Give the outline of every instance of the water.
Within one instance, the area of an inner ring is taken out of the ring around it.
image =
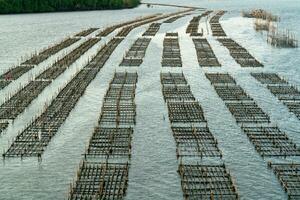
[[[180,35],[180,43],[183,62],[183,68],[178,70],[184,72],[194,95],[203,107],[210,129],[219,142],[219,146],[223,153],[225,162],[236,182],[241,199],[285,199],[286,196],[274,175],[266,166],[266,161],[259,156],[245,134],[243,134],[233,118],[204,75],[205,72],[229,72],[245,90],[271,118],[271,121],[285,131],[296,144],[300,145],[299,120],[263,86],[248,74],[252,71],[274,71],[287,78],[290,83],[300,87],[299,49],[276,49],[269,46],[261,34],[254,32],[252,20],[240,17],[240,10],[252,8],[265,8],[281,16],[282,26],[299,33],[298,17],[300,16],[300,5],[297,0],[239,1],[235,0],[215,1],[198,1],[160,0],[159,3],[166,3],[190,5],[216,9],[225,9],[229,11],[221,20],[225,32],[247,49],[266,66],[262,69],[245,69],[236,64],[226,48],[222,47],[215,39],[209,36],[208,40],[223,67],[216,69],[204,69],[199,67],[191,39],[185,33],[185,29],[192,16],[185,17],[171,24],[164,24],[149,45],[144,62],[138,69],[139,79],[136,92],[137,122],[134,132],[132,158],[126,199],[133,200],[182,199],[180,180],[176,172],[178,164],[175,153],[175,144],[167,117],[167,109],[162,97],[159,76],[161,69],[160,64],[163,37],[166,31],[178,31]],[[0,199],[66,199],[69,185],[73,179],[84,151],[100,113],[103,97],[115,70],[122,71],[118,66],[125,52],[138,36],[142,34],[148,26],[143,26],[131,32],[116,50],[96,78],[91,83],[73,111],[54,137],[43,156],[43,162],[38,163],[36,159],[7,159],[0,167]],[[15,15],[0,15],[0,73],[20,62],[20,58],[63,38],[88,27],[103,27],[126,20],[145,15],[177,11],[177,8],[141,6],[132,10],[58,13]],[[40,113],[45,103],[49,103],[62,84],[67,82],[77,70],[83,67],[85,63],[105,41],[101,41],[82,57],[48,87],[43,92],[10,126],[0,139],[0,148],[4,150],[12,140],[30,121],[32,117]],[[56,58],[76,47],[76,44],[27,74],[15,84],[0,92],[1,101],[12,90],[16,90],[20,84],[24,84],[29,78],[54,62]]]

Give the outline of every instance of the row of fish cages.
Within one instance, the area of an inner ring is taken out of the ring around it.
[[[116,37],[126,38],[125,37],[136,27],[133,25],[131,26],[127,26],[123,28],[117,33]]]
[[[120,62],[120,66],[128,66],[126,67],[133,66],[140,66],[143,62],[143,58],[145,57],[146,51],[151,41],[151,38],[138,38],[126,53],[126,54],[121,63]]]
[[[124,38],[134,29],[147,23],[148,23],[148,20],[144,20],[146,21],[142,21],[133,25],[130,25],[126,26],[119,31],[116,36],[117,37]],[[155,17],[154,19],[156,19]]]
[[[89,83],[93,80],[96,74],[94,71],[83,70],[77,74],[75,78],[73,78],[71,82],[66,85],[57,96],[39,117],[31,122],[29,126],[19,134],[17,136],[5,154],[2,155],[5,157],[36,157],[40,158],[46,148],[50,142],[57,132],[59,128],[65,121],[76,104],[84,92]]]
[[[14,67],[10,69],[2,75],[0,77],[0,89],[2,89],[9,85],[12,81],[17,79],[24,74],[30,70],[35,66],[31,65],[37,65],[44,61],[50,57],[63,49],[68,47],[80,40],[78,37],[82,37],[89,32],[95,32],[94,27],[83,31],[75,35],[76,37],[72,38],[68,38],[59,43],[52,46],[40,52],[35,54],[30,58],[22,63],[20,66]],[[98,37],[106,36],[118,28],[125,26],[125,31],[121,31],[118,35],[124,37],[134,28],[150,22],[165,18],[176,14],[178,13],[174,13],[175,14],[158,17],[160,15],[153,15],[134,20],[122,23],[118,25],[113,26],[106,29],[97,34]],[[134,23],[138,23],[134,26],[126,26]],[[57,68],[53,71],[60,71],[60,68]],[[185,12],[177,12],[180,14]],[[82,45],[81,47],[78,49],[82,49]]]
[[[250,141],[255,147],[255,150],[263,157],[279,157],[296,156],[300,156],[300,150],[294,142],[290,139],[289,138],[287,134],[283,132],[276,126],[260,126],[256,127],[242,127],[243,132],[246,134]]]
[[[295,114],[298,119],[300,119],[300,92],[298,88],[288,83],[285,79],[281,78],[278,74],[274,73],[251,73],[252,76],[261,83],[265,85],[271,93],[279,99],[284,105],[288,107],[289,111]]]
[[[277,157],[298,156],[300,151],[294,142],[288,138],[288,136],[277,127],[272,125],[271,124],[270,118],[255,102],[250,96],[248,96],[242,88],[236,84],[232,77],[228,74],[206,73],[206,77],[210,80],[212,80],[212,84],[220,98],[224,101],[226,106],[234,117],[237,123],[241,124],[241,127],[243,131],[248,137],[250,141],[255,147],[256,151],[263,157]],[[217,79],[221,79],[223,81],[213,81]]]
[[[225,103],[227,107],[232,114],[235,118],[237,123],[242,123],[240,124],[249,123],[269,123],[270,119],[268,115],[264,113],[262,109],[258,107],[258,106],[255,102],[240,86],[236,84],[235,80],[228,74],[224,73],[223,74],[217,73],[205,73],[206,77],[210,80],[215,89],[215,90],[218,95]]]
[[[229,50],[230,54],[238,64],[240,64],[241,67],[263,67],[263,64],[261,63],[257,60],[243,47],[233,40],[229,38],[218,38],[218,41]]]
[[[51,84],[51,81],[48,81],[34,80],[20,90],[3,103],[0,107],[0,119],[8,119],[12,120],[14,119],[26,109],[30,104],[47,86]]]
[[[169,118],[171,124],[181,123],[185,124],[186,123],[205,123],[206,121],[203,114],[203,111],[198,101],[195,101],[191,92],[190,88],[187,83],[181,84],[176,83],[181,81],[186,82],[184,75],[181,73],[172,73],[161,73],[161,81],[163,88],[163,96],[167,103],[168,108]],[[181,87],[182,90],[178,89],[178,87]],[[184,89],[180,86],[185,86]],[[165,83],[170,81],[171,83]],[[174,84],[171,82],[176,82]]]
[[[225,99],[225,104],[233,115],[237,120],[237,122],[241,122],[241,128],[255,148],[259,155],[263,157],[276,158],[280,157],[282,158],[300,156],[300,148],[289,138],[287,134],[282,131],[276,126],[272,125],[268,116],[257,106],[253,100],[239,100],[240,98],[234,101],[230,100],[231,101]],[[273,169],[284,189],[287,193],[290,199],[298,199],[300,192],[298,189],[299,182],[298,175],[299,166],[292,163],[282,164],[274,164],[270,163],[269,167]],[[230,84],[232,85],[236,85],[235,81],[229,74],[207,73],[206,76],[212,82],[213,86],[217,86],[221,85],[226,86]],[[261,74],[260,76],[264,82],[283,82],[273,75],[269,77],[269,78]],[[246,94],[242,91],[241,95],[245,97]],[[242,89],[238,88],[239,92],[240,93]],[[217,91],[218,95],[221,91]]]
[[[178,173],[181,179],[181,183],[184,199],[237,199],[239,198],[236,187],[231,177],[224,164],[206,164],[198,163],[199,159],[208,158],[215,158],[221,161],[222,159],[222,153],[218,146],[218,142],[210,131],[204,118],[202,109],[198,101],[196,101],[184,76],[182,73],[172,73],[161,73],[161,81],[163,88],[163,95],[168,107],[169,118],[173,135],[176,145],[176,151],[177,159],[180,159],[180,163],[178,169]],[[174,104],[180,104],[181,108],[173,108]],[[180,120],[173,120],[173,116],[179,116]],[[195,125],[195,122],[204,122],[204,124]],[[191,161],[186,162],[185,158]]]
[[[125,38],[120,38],[114,37],[116,38],[111,39],[108,43],[103,46],[93,59],[89,62],[85,68],[88,69],[95,69],[100,70],[105,64],[108,59],[109,59],[111,55],[117,47],[124,39]]]
[[[88,147],[85,154],[85,158],[94,157],[103,157],[105,160],[116,157],[131,158],[131,143],[133,132],[133,127],[136,122],[136,115],[135,94],[138,75],[137,73],[117,72],[110,84],[105,96],[101,110],[101,114],[98,121],[98,125],[95,129],[93,135],[90,140]]]
[[[24,65],[37,65],[39,64],[50,57],[51,56],[68,47],[80,40],[80,38],[68,38],[60,42],[59,43],[47,48],[39,53],[33,56],[29,59],[22,63]]]
[[[169,113],[169,119],[171,124],[182,123],[199,123],[206,122],[205,117],[204,119],[203,111],[198,101],[196,101],[190,89],[190,87],[187,83],[183,73],[173,73],[169,72],[167,73],[161,73],[161,80],[163,96],[167,104]]]
[[[155,36],[158,31],[159,31],[161,24],[162,23],[152,23],[148,28],[143,34],[143,36]]]
[[[232,114],[235,118],[237,123],[268,123],[270,122],[270,118],[269,117],[254,101],[249,101],[251,102],[227,102],[225,103],[227,107]]]
[[[42,73],[36,77],[36,79],[47,80],[51,80],[55,79],[60,75],[72,64],[84,54],[97,43],[102,39],[99,38],[91,38],[87,40],[80,45],[69,53],[60,59],[56,61],[55,62],[54,64]]]
[[[153,23],[151,22],[154,22],[171,17],[189,12],[191,11],[189,10],[184,10],[186,11],[182,11],[174,13],[163,15],[159,15],[156,17],[152,17],[148,19],[140,20],[138,23],[130,24],[122,29],[116,36],[117,37],[121,37],[123,38],[127,36],[130,32],[133,29],[144,25],[147,24],[152,23],[150,26],[143,35],[144,36],[155,36],[158,31],[160,27],[161,23]]]
[[[298,163],[275,163],[269,162],[268,164],[269,168],[273,170],[274,173],[278,179],[283,188],[287,194],[289,199],[291,200],[296,199],[294,200],[299,199],[300,195],[299,187],[300,173],[299,175],[300,169],[300,164]]]
[[[77,74],[58,94],[52,101],[48,108],[46,105],[44,112],[27,126],[15,139],[7,151],[3,155],[3,157],[36,157],[40,158],[46,148],[60,127],[68,117],[87,87],[104,65],[114,50],[122,40],[118,39],[113,39],[106,44],[86,66],[81,70]]]
[[[192,93],[191,94],[190,86],[188,85],[169,84],[168,84],[164,84],[162,88],[163,94],[164,94],[164,98],[165,102],[169,101],[170,100],[174,100],[191,101],[195,101],[195,99]]]
[[[119,28],[126,26],[132,25],[132,24],[141,22],[147,20],[154,18],[155,18],[159,15],[151,15],[149,16],[143,17],[129,21],[122,23],[116,25],[110,26],[100,31],[101,32],[97,34],[97,37],[105,37],[107,36]]]
[[[162,63],[161,61],[162,67],[182,67],[182,62],[179,43],[178,33],[167,33],[165,39],[164,37],[163,46]]]
[[[104,103],[101,112],[98,125],[95,129],[84,154],[83,160],[76,175],[75,181],[70,186],[69,195],[68,200],[85,199],[124,199],[128,185],[128,176],[130,164],[131,150],[131,143],[132,139],[134,122],[126,124],[119,124],[118,119],[123,117],[126,109],[118,106],[107,110],[103,109],[106,103],[115,103],[120,104],[130,102],[134,104],[135,89],[138,77],[137,73],[120,72],[115,74],[104,98]],[[114,115],[117,110],[117,115],[114,120],[105,125],[102,123],[108,113]],[[129,96],[128,94],[128,87],[132,88]],[[117,87],[119,91],[115,91]],[[135,109],[133,113],[135,115]]]
[[[163,22],[164,23],[172,23],[178,20],[179,19],[180,19],[190,14],[183,14],[181,15],[175,16],[168,19]]]
[[[199,103],[195,98],[191,92],[190,87],[187,83],[183,74],[181,73],[172,73],[161,73],[162,93],[168,108],[169,120],[170,120],[173,134],[176,144],[176,152],[177,158],[188,157],[196,157],[200,158],[207,157],[222,157],[222,153],[217,146],[218,142],[214,137],[207,126],[203,111]]]
[[[88,50],[90,48],[100,40],[98,39],[89,39],[77,48],[65,56],[50,67],[41,74],[34,80],[30,81],[27,85],[22,88],[16,93],[7,99],[0,107],[0,119],[14,119],[25,110],[38,95],[49,85],[50,85],[52,80],[56,78],[64,72],[68,67],[72,63]]]
[[[150,23],[152,23],[145,33],[143,33],[143,36],[149,36],[148,34],[152,34],[150,36],[153,36],[158,32],[159,28],[160,27],[156,27],[162,25],[159,23],[153,23],[151,22],[154,22],[169,17],[169,15],[163,15],[161,16],[160,16],[153,18],[141,21],[140,22],[133,25],[130,25],[123,28],[116,36],[119,37],[126,37],[129,33],[129,32],[135,28],[142,26],[146,24]],[[154,31],[155,27],[158,28],[158,29],[156,32]]]
[[[199,37],[203,36],[203,29],[202,32],[199,32],[199,28],[200,20],[205,17],[207,17],[213,12],[211,11],[207,11],[198,16],[194,17],[193,18],[189,23],[188,27],[187,25],[186,33],[189,33],[191,37],[192,36],[201,36]]]
[[[43,50],[39,53],[35,54],[29,59],[25,61],[18,66],[14,67],[13,67],[1,75],[0,76],[0,89],[2,89],[9,85],[12,81],[16,80],[29,71],[34,68],[34,65],[37,65],[41,63],[47,59],[51,56],[68,47],[80,40],[77,38],[67,38],[61,42]]]
[[[233,77],[226,73],[209,73],[205,74],[207,79],[211,82],[212,85],[225,85],[230,84],[235,85],[236,83],[236,82]]]
[[[138,74],[136,73],[120,72],[122,73],[116,73],[114,78],[111,83],[106,93],[102,107],[102,112],[98,122],[100,126],[104,127],[108,126],[127,127],[131,127],[135,125],[136,121],[135,122],[136,116],[136,106],[134,101],[135,97],[135,93]]]
[[[32,65],[19,65],[21,66],[14,67],[10,69],[1,75],[0,76],[0,89],[2,89],[6,87],[12,82],[15,80],[16,80],[21,77],[21,76],[29,71],[35,67]]]
[[[201,35],[202,37],[203,33],[199,33],[198,31],[199,23],[202,17],[201,16],[201,15],[194,17],[193,17],[191,21],[190,20],[188,27],[187,25],[186,33],[192,34],[191,33],[195,34],[199,34],[200,37]]]
[[[218,60],[213,51],[210,45],[207,40],[208,39],[202,38],[194,38],[193,40],[195,47],[197,55],[198,62],[201,67],[220,67],[221,65]]]
[[[221,10],[223,11],[219,11],[212,17],[211,17],[210,21],[209,21],[212,32],[212,35],[215,37],[225,37],[227,36],[221,25],[219,21],[222,16],[227,12],[225,11]]]
[[[85,37],[98,30],[100,29],[98,28],[89,28],[87,29],[86,29],[82,31],[75,35],[75,37]]]

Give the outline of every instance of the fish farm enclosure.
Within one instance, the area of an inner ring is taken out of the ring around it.
[[[221,1],[178,1],[164,0],[158,3],[150,0],[133,9],[106,11],[96,11],[15,15],[0,15],[0,38],[1,42],[0,51],[0,145],[2,149],[0,171],[0,200],[50,200],[55,199],[78,200],[188,200],[283,199],[300,199],[300,52],[298,48],[279,47],[266,42],[257,29],[258,20],[265,20],[263,14],[274,17],[296,33],[300,31],[298,20],[300,16],[300,7],[296,0],[278,1],[272,5],[272,1],[247,0],[237,5],[237,0]],[[267,10],[244,11],[260,7]]]

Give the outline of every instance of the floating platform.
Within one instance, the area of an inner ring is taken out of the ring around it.
[[[110,85],[110,87],[106,94],[104,98],[105,101],[110,101],[108,100],[115,101],[116,99],[125,100],[131,100],[135,98],[135,85],[121,85],[113,84],[115,85]]]
[[[84,156],[87,157],[94,157],[92,158],[98,157],[104,157],[108,159],[112,157],[125,157],[130,158],[131,154],[131,145],[133,130],[132,128],[110,128],[96,127],[92,136],[89,142],[89,144]]]
[[[128,185],[128,178],[129,164],[117,163],[95,163],[91,162],[83,161],[77,174],[76,180],[71,186],[68,199],[71,200],[94,199],[109,199],[120,200],[124,199]]]
[[[201,157],[199,158],[208,157],[222,157],[222,153],[217,146],[218,144],[217,140],[214,137],[208,128],[209,127],[172,127],[172,130],[173,134],[176,144],[177,150],[176,150],[178,158],[183,157]]]
[[[275,95],[278,99],[282,101],[291,100],[296,100],[300,101],[300,94],[299,90],[295,87],[291,85],[268,85],[267,87],[273,95]]]
[[[229,110],[236,120],[237,123],[269,123],[270,119],[268,115],[259,107],[258,107],[256,103],[241,87],[237,85],[235,80],[228,74],[224,73],[225,74],[215,73],[206,73],[206,77],[210,80],[214,87],[217,93],[224,102],[225,100],[225,104]]]
[[[221,65],[215,55],[210,45],[207,40],[208,39],[196,39],[194,38],[193,40],[195,47],[197,55],[199,65],[202,67],[220,67]]]
[[[286,101],[284,102],[283,102],[285,106],[287,106],[290,112],[294,113],[299,120],[300,120],[300,101]]]
[[[76,181],[71,185],[68,199],[72,200],[75,199],[124,199],[128,185],[128,179],[129,163],[131,155],[131,146],[133,131],[132,126],[134,123],[123,124],[119,127],[118,119],[122,119],[122,112],[135,112],[135,109],[128,109],[128,104],[134,105],[134,94],[129,99],[127,95],[123,96],[123,89],[130,87],[133,93],[135,93],[135,88],[139,74],[135,73],[119,72],[114,75],[107,92],[104,98],[104,102],[102,107],[98,125],[95,129],[84,154],[84,158],[79,170],[77,173]],[[103,124],[106,115],[112,115],[116,114],[113,121],[107,124]],[[131,120],[131,118],[125,117],[125,121]],[[110,92],[116,89],[120,92]],[[132,120],[135,122],[135,114]]]
[[[187,101],[177,102],[173,102],[169,101],[168,104],[169,118],[171,123],[197,123],[206,122],[206,119],[204,118],[203,111],[198,101]]]
[[[267,87],[273,95],[277,97],[280,101],[282,101],[284,105],[288,107],[289,111],[295,114],[298,119],[300,119],[300,93],[299,89],[294,86],[291,85],[285,80],[275,73],[252,73],[251,75],[258,80],[258,81],[267,86]]]
[[[230,54],[234,59],[237,63],[241,65],[241,67],[263,67],[263,64],[258,61],[244,48],[236,42],[229,38],[218,38],[218,41],[229,50]]]
[[[172,73],[169,72],[165,73],[161,73],[160,75],[161,79],[161,83],[164,85],[171,84],[179,85],[180,84],[187,84],[187,82],[183,74],[184,73]]]
[[[257,105],[255,102],[225,102],[225,104],[231,113],[235,118],[238,124],[239,123],[269,123],[270,121],[270,119],[268,115],[259,107]]]
[[[226,169],[225,165],[208,165],[196,164],[190,165],[180,164],[179,167],[178,172],[180,176],[181,180],[181,184],[183,192],[183,197],[185,200],[200,199],[218,199],[235,200],[239,199],[239,198],[235,184],[234,184],[230,174]]]
[[[300,156],[300,150],[292,140],[290,140],[286,134],[280,131],[281,130],[277,127],[272,126],[269,126],[265,127],[242,127],[243,130],[248,137],[251,142],[255,147],[256,151],[263,157],[279,157],[296,156]]]
[[[149,38],[138,38],[131,47],[126,53],[126,55],[123,59],[120,65],[121,66],[140,66],[142,63],[145,56],[146,51],[150,43],[151,39]]]
[[[192,93],[190,89],[190,86],[186,85],[163,85],[163,89],[162,89],[165,102],[166,101],[195,101],[195,98]]]
[[[85,37],[89,35],[99,29],[100,28],[90,28],[86,29],[75,35],[75,37]]]
[[[107,36],[119,28],[126,26],[132,25],[133,24],[138,23],[151,19],[155,18],[159,15],[149,15],[151,16],[147,16],[136,19],[122,23],[116,25],[110,26],[100,31],[101,32],[97,34],[97,37],[105,37]]]
[[[121,29],[116,36],[117,37],[125,38],[135,27],[134,25],[129,25],[131,26],[127,26]]]
[[[227,101],[252,101],[253,99],[247,95],[243,89],[240,86],[236,85],[215,85],[214,87],[217,93],[222,100]]]
[[[220,18],[227,12],[222,10],[220,11],[219,11],[212,17],[211,18],[209,21],[211,27],[212,33],[213,36],[216,37],[225,37],[227,36],[220,23],[219,22]]]
[[[287,81],[281,78],[278,74],[274,73],[251,73],[252,76],[256,79],[263,84],[287,84]]]
[[[152,23],[149,27],[143,34],[142,36],[155,36],[158,31],[159,31],[161,24],[162,23]]]
[[[296,163],[273,163],[269,162],[268,165],[273,171],[274,173],[277,177],[284,190],[287,194],[288,195],[288,199],[295,200],[300,198],[300,192],[299,188],[300,184],[299,179],[300,181],[300,173],[299,175],[300,169],[300,164]]]
[[[162,67],[182,67],[182,61],[180,51],[179,40],[177,36],[176,38],[176,34],[173,34],[172,33],[172,37],[167,37],[167,36],[164,38],[163,47],[162,61],[161,63]],[[175,35],[175,37],[173,36]]]
[[[192,36],[201,36],[199,37],[203,36],[203,29],[202,32],[199,32],[199,28],[200,20],[205,17],[207,17],[214,11],[207,11],[203,13],[202,14],[195,17],[190,21],[188,27],[187,25],[186,33],[189,33],[191,37]]]
[[[236,81],[227,73],[206,73],[205,75],[213,85],[220,84],[236,84]]]
[[[168,37],[175,37],[175,38],[179,37],[179,36],[178,32],[167,32],[165,36]]]
[[[114,77],[111,82],[108,90],[105,96],[101,111],[101,115],[98,122],[100,126],[105,127],[114,126],[112,127],[119,126],[126,126],[130,127],[136,124],[135,120],[136,116],[136,106],[134,102],[135,94],[135,90],[138,76],[137,73],[129,73],[125,72],[125,73],[119,72],[121,73],[115,73]]]
[[[164,21],[163,23],[172,23],[178,20],[179,19],[184,17],[188,15],[189,14],[182,14],[184,15],[180,15],[172,17]]]
[[[136,72],[130,73],[125,73],[119,72],[121,73],[115,73],[114,77],[111,83],[111,84],[116,85],[120,84],[131,85],[135,85],[137,83],[138,79],[138,74]]]
[[[177,123],[182,123],[189,124],[206,122],[205,117],[204,119],[203,111],[198,101],[196,101],[184,76],[182,73],[172,73],[161,73],[161,81],[163,88],[163,95],[167,103],[168,109],[169,119],[172,124]]]
[[[135,122],[136,112],[136,106],[133,102],[126,100],[119,100],[117,99],[113,101],[110,99],[106,99],[106,102],[103,104],[102,109],[102,114],[99,121],[99,124],[103,126],[106,125],[108,126],[112,124],[121,125],[126,125],[130,126],[135,125],[136,121]]]

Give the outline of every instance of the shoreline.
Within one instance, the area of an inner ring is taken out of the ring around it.
[[[10,4],[6,2],[0,2],[0,15],[6,15],[25,14],[29,14],[50,13],[71,12],[81,11],[112,10],[117,10],[130,9],[138,7],[142,3],[139,1],[130,1],[130,3],[115,4],[99,5],[94,4],[94,5],[85,4],[79,5],[80,4],[72,5],[61,4],[57,5],[49,4],[39,5],[37,6],[31,3],[29,7],[23,6],[17,6],[13,4]]]
[[[73,10],[51,11],[32,12],[25,12],[19,13],[21,12],[11,13],[0,13],[0,16],[11,15],[17,15],[34,14],[38,14],[59,13],[68,12],[66,13],[75,12],[81,12],[98,11],[109,11],[120,10],[133,9],[138,7],[142,4],[137,5],[139,6],[133,7],[116,8],[110,9],[89,9],[77,10]]]

